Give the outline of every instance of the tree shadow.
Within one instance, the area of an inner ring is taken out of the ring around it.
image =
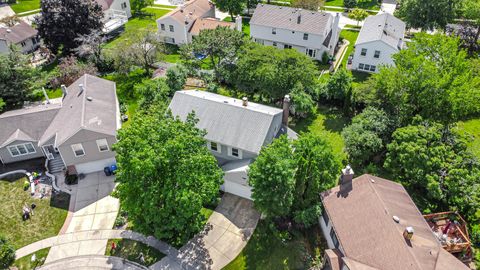
[[[50,201],[50,206],[53,207],[69,211],[70,198],[70,194],[63,192],[56,192],[58,193],[53,193],[51,198]]]

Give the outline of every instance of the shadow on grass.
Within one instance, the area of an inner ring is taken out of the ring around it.
[[[52,194],[52,196],[50,202],[50,206],[53,207],[65,210],[67,210],[68,212],[70,200],[70,194],[64,192],[60,192],[58,193]]]

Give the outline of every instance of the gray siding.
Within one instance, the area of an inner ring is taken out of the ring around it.
[[[283,115],[281,114],[276,114],[273,119],[270,127],[263,145],[265,146],[270,144],[273,140],[282,126],[282,119]]]
[[[211,150],[212,154],[218,159],[220,163],[225,163],[229,161],[237,161],[243,159],[252,159],[257,157],[258,155],[254,153],[243,150],[242,151],[242,157],[241,159],[228,155],[229,152],[228,151],[229,146],[223,145],[221,145],[221,153],[216,152]]]
[[[0,157],[4,164],[15,162],[41,157],[45,156],[44,155],[40,147],[38,147],[37,142],[31,142],[34,147],[36,151],[36,153],[18,156],[16,157],[12,157],[7,147],[10,146],[24,143],[28,143],[30,141],[15,141],[4,147],[0,148]]]
[[[113,136],[87,130],[81,130],[73,136],[67,140],[60,146],[58,148],[66,165],[66,166],[89,162],[110,158],[115,157],[115,152],[112,151],[112,145],[118,140]],[[84,149],[85,155],[80,157],[75,157],[74,153],[71,146],[71,145],[81,143]],[[97,145],[96,140],[100,139],[107,139],[109,150],[104,152],[100,152]]]

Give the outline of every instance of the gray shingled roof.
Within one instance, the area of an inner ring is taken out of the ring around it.
[[[394,48],[399,48],[403,42],[406,25],[404,22],[399,19],[388,13],[382,13],[376,15],[367,17],[362,27],[356,42],[356,45],[360,44],[379,40],[384,42]]]
[[[21,42],[29,38],[35,37],[37,35],[38,31],[33,28],[25,22],[21,21],[15,25],[11,27],[1,27],[0,30],[0,39],[3,39],[9,42],[16,44]]]
[[[117,109],[116,88],[114,82],[99,78],[91,75],[85,74],[67,88],[68,93],[63,101],[63,106],[41,138],[39,142],[40,145],[56,135],[56,146],[62,145],[65,141],[76,133],[81,129],[86,129],[92,131],[114,136],[116,135],[117,125]],[[84,90],[80,90],[79,84],[83,84]],[[87,100],[91,98],[91,101]]]
[[[322,35],[331,27],[334,18],[331,14],[323,12],[318,12],[288,7],[264,4],[258,4],[250,21],[250,25],[258,25],[301,32]],[[301,18],[300,23],[297,22],[299,15]]]
[[[282,110],[280,109],[250,102],[247,107],[242,107],[242,100],[227,97],[203,91],[193,90],[188,90],[176,92],[169,106],[173,114],[185,120],[188,114],[194,111],[199,121],[196,127],[207,130],[206,140],[212,141],[227,145],[258,154],[263,145],[268,141],[267,134],[273,121],[275,115],[282,114]]]

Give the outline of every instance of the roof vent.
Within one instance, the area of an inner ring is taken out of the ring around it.
[[[403,233],[404,238],[408,240],[411,240],[413,236],[414,232],[414,231],[413,227],[409,226],[410,227],[406,227],[404,232]]]
[[[13,31],[11,29],[7,29],[6,31],[7,33],[11,33]]]
[[[375,180],[371,178],[370,179],[371,183],[375,183]]]
[[[90,96],[89,96],[85,98],[89,101],[92,101],[94,99]]]
[[[400,221],[400,218],[397,216],[393,216],[393,220],[397,223],[401,222]]]

